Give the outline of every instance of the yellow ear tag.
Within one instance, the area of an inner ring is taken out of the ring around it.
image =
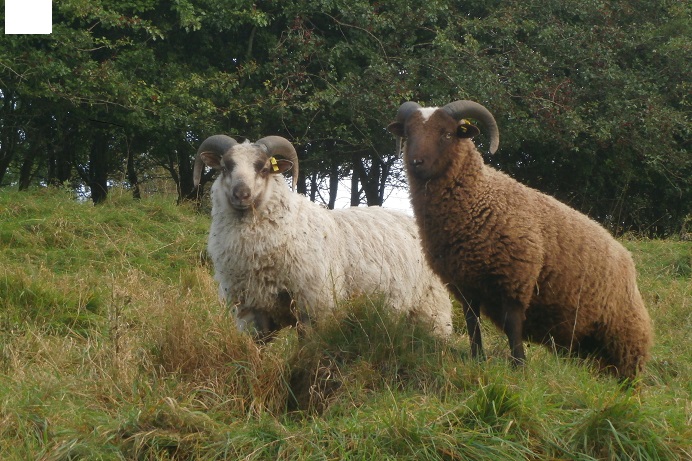
[[[272,166],[273,171],[275,172],[279,171],[279,168],[276,159],[273,157],[271,157],[270,160],[270,162]]]

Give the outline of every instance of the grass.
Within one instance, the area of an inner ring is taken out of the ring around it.
[[[622,388],[614,379],[598,374],[589,362],[563,358],[542,347],[528,347],[529,366],[519,372],[508,367],[506,340],[491,326],[483,325],[489,361],[481,364],[469,360],[467,339],[461,330],[452,341],[442,341],[417,324],[383,309],[378,298],[349,301],[331,317],[309,329],[300,341],[293,330],[282,331],[272,343],[259,347],[248,337],[237,333],[226,307],[218,301],[216,285],[204,251],[209,222],[208,215],[174,205],[173,198],[151,198],[136,202],[116,190],[106,204],[94,207],[53,189],[21,194],[3,189],[0,193],[0,455],[4,460],[171,460],[175,459],[412,460],[667,460],[692,459],[692,340],[692,246],[691,242],[630,239],[623,242],[633,254],[639,270],[640,288],[655,324],[656,340],[652,360],[636,388]]]

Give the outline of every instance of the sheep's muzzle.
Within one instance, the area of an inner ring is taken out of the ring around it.
[[[246,184],[242,183],[233,187],[232,192],[230,198],[230,203],[233,208],[239,211],[244,211],[248,209],[252,206],[252,201],[251,190]]]

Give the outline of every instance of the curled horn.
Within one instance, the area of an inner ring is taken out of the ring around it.
[[[204,163],[200,154],[204,152],[212,152],[220,157],[229,149],[235,145],[238,144],[236,140],[226,135],[214,135],[205,139],[199,147],[196,156],[194,165],[193,174],[194,186],[198,187],[201,180],[201,175],[204,167]]]
[[[499,144],[499,130],[496,122],[490,111],[480,104],[473,101],[465,100],[457,100],[441,108],[457,121],[466,117],[475,118],[483,124],[488,132],[490,140],[490,153],[492,154],[497,151]]]
[[[400,124],[404,125],[407,119],[414,111],[415,111],[422,107],[417,103],[411,101],[407,101],[402,104],[398,110],[395,121]],[[403,138],[398,136],[397,137],[397,155],[401,157],[402,150]]]
[[[291,142],[280,136],[267,136],[256,141],[256,143],[265,146],[270,156],[280,156],[293,163],[292,190],[295,191],[296,189],[298,179],[299,169],[297,152]]]
[[[410,114],[422,107],[419,104],[411,101],[409,101],[402,104],[398,110],[396,117],[396,121],[400,123],[405,123]]]

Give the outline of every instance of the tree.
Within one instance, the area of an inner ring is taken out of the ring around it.
[[[302,165],[298,190],[333,207],[339,182],[351,180],[351,204],[381,204],[387,190],[404,182],[393,138],[384,130],[404,100],[439,106],[460,98],[478,100],[496,114],[502,135],[499,153],[487,160],[527,184],[552,194],[619,232],[635,230],[658,236],[678,231],[692,210],[692,157],[690,153],[690,6],[685,2],[522,0],[497,1],[417,0],[410,1],[322,0],[298,1],[194,0],[164,1],[66,0],[56,3],[52,36],[0,36],[0,184],[26,187],[30,184],[70,184],[78,190],[91,183],[93,197],[101,200],[112,182],[129,182],[135,194],[151,168],[164,168],[176,185],[180,201],[197,196],[190,174],[195,148],[208,135],[224,133],[242,140],[277,134],[287,137],[297,148]],[[476,139],[482,149],[487,142],[482,135]]]
[[[509,104],[500,128],[506,134],[500,164],[523,181],[555,195],[592,216],[617,232],[634,229],[655,234],[679,230],[679,224],[690,211],[692,166],[689,150],[689,126],[687,119],[690,63],[679,54],[689,43],[689,24],[683,7],[661,2],[552,2],[507,2],[485,19],[465,25],[479,42],[496,44],[488,52],[500,71]],[[514,27],[505,26],[509,17]]]

